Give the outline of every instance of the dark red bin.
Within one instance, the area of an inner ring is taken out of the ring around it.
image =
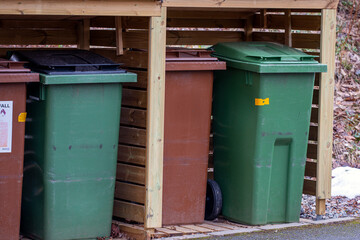
[[[168,49],[166,59],[165,101],[164,136],[163,203],[163,210],[162,219],[163,225],[174,224],[186,224],[203,222],[204,218],[208,161],[212,98],[213,74],[213,70],[224,70],[227,63],[219,61],[215,58],[210,56],[211,52],[206,50]]]
[[[26,111],[25,107],[26,101],[26,82],[35,82],[39,81],[39,75],[35,73],[30,73],[30,70],[23,67],[23,63],[9,61],[4,59],[0,59],[0,240],[15,240],[19,239],[20,214],[21,210],[21,198],[23,170],[24,146],[24,139]]]

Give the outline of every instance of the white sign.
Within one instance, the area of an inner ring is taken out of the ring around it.
[[[0,153],[9,153],[11,152],[12,142],[12,131],[13,111],[13,101],[0,101]]]

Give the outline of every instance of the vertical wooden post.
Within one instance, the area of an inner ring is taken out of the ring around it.
[[[252,32],[253,34],[253,18],[254,20],[253,16],[250,16],[246,18],[245,22],[245,26],[244,30],[245,34],[245,41],[252,41],[253,39]]]
[[[78,24],[78,47],[79,49],[88,50],[90,49],[90,19],[88,18],[84,19]]]
[[[163,187],[163,155],[164,133],[164,111],[165,89],[165,60],[166,38],[166,7],[162,7],[160,17],[151,17],[149,27],[149,49],[148,78],[147,113],[147,137],[146,160],[146,190],[145,213],[144,225],[146,229],[150,228],[161,227],[162,223],[162,195]]]
[[[123,36],[122,31],[123,33],[122,21],[122,17],[120,16],[116,16],[115,18],[116,36],[116,54],[119,55],[123,55]]]
[[[285,10],[285,14],[284,18],[285,24],[285,45],[292,47],[292,38],[291,27],[292,29],[291,22],[291,10],[289,9],[287,10]]]
[[[321,63],[327,64],[328,68],[326,73],[322,73],[320,79],[319,113],[318,141],[317,158],[318,161],[317,166],[317,174],[316,189],[317,207],[316,212],[319,216],[325,214],[325,199],[331,197],[331,183],[332,161],[332,147],[333,125],[333,110],[334,88],[335,56],[336,30],[336,9],[323,9],[321,13],[321,46],[320,59]]]
[[[267,28],[267,11],[266,9],[262,9],[260,12],[260,23],[262,28]]]

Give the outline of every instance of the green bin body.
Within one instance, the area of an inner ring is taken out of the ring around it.
[[[28,116],[25,146],[24,178],[21,225],[21,231],[25,234],[37,239],[55,240],[76,239],[94,239],[111,235],[111,227],[116,169],[122,89],[121,82],[136,82],[136,74],[126,72],[117,74],[50,75],[40,74],[40,84],[34,84],[29,86]]]
[[[299,222],[306,157],[315,72],[326,71],[326,65],[322,65],[313,60],[313,57],[291,48],[273,43],[251,42],[241,43],[223,43],[213,46],[215,56],[227,62],[228,71],[215,71],[213,102],[214,163],[214,172],[215,180],[219,183],[223,196],[223,203],[222,214],[227,218],[234,221],[252,225],[286,222]]]

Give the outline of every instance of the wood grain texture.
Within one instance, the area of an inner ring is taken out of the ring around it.
[[[147,108],[147,93],[145,90],[141,90],[124,88],[123,89],[122,97],[123,97],[122,101],[122,105],[125,106],[130,107],[145,108],[143,109]]]
[[[141,204],[145,204],[145,187],[128,183],[121,182],[117,181],[115,187],[115,198],[123,200],[125,200]]]
[[[140,223],[144,222],[144,206],[139,204],[131,203],[119,200],[114,200],[113,214],[116,218],[117,217],[123,218],[129,221],[133,221],[140,222]]]
[[[121,109],[121,118],[120,123],[123,127],[124,125],[131,126],[145,128],[146,126],[146,110],[137,109],[133,108],[123,107]]]
[[[122,17],[118,16],[116,17],[115,18],[116,36],[116,54],[119,55],[123,55],[123,47],[124,49],[123,42],[123,30],[122,21]]]
[[[285,24],[285,40],[284,44],[290,47],[292,47],[292,31],[291,33],[292,27],[291,10],[285,10],[284,20]]]
[[[330,9],[332,10],[322,10],[322,19],[321,23],[322,27],[321,42],[321,48],[320,57],[321,63],[327,64],[328,68],[326,73],[321,73],[320,84],[319,109],[318,147],[317,154],[318,165],[317,168],[317,176],[316,193],[317,199],[325,199],[331,197],[331,182],[332,160],[332,148],[333,126],[333,110],[334,88],[335,57],[336,29],[336,10]]]
[[[90,18],[89,20],[88,18],[78,22],[78,47],[79,49],[88,50],[90,49]]]
[[[144,147],[146,146],[146,130],[144,129],[135,128],[131,127],[120,126],[119,137],[119,144],[127,144],[139,146]]]
[[[124,233],[130,238],[134,240],[150,240],[150,230],[149,233],[142,227],[138,225],[132,224],[130,224],[123,222],[113,220],[113,223],[119,226],[121,232]]]
[[[118,162],[135,164],[145,166],[146,150],[144,147],[137,147],[133,146],[123,145],[120,144],[118,147]]]
[[[316,199],[316,214],[319,215],[325,215],[326,211],[326,199]]]
[[[312,177],[316,177],[317,165],[317,163],[312,161],[307,161],[306,163],[305,172],[305,176]]]
[[[119,163],[118,162],[117,167],[116,179],[120,181],[139,184],[145,185],[145,168],[121,163]]]
[[[166,17],[167,9],[162,7],[161,13],[161,17],[151,17],[149,27],[148,80],[147,122],[146,157],[146,191],[145,214],[145,228],[148,229],[162,226],[162,209],[163,159],[164,137],[164,115],[165,93],[165,58],[166,36]]]
[[[18,29],[0,28],[0,44],[5,45],[76,45],[78,42],[78,33],[76,29],[63,29],[59,30],[49,29],[24,29],[20,30]]]
[[[304,179],[303,192],[305,194],[311,195],[315,196],[316,194],[316,181],[314,180]]]
[[[131,1],[127,0],[64,0],[60,1],[48,0],[22,0],[18,1],[6,0],[0,0],[0,14],[13,15],[66,15],[89,16],[160,16],[160,6],[157,1],[149,0],[135,0]]]
[[[276,8],[283,8],[290,9],[294,8],[317,9],[323,9],[327,8],[336,9],[338,1],[330,0],[279,0],[275,1],[263,0],[214,0],[196,0],[198,1],[190,0],[164,0],[163,6],[172,7],[187,7],[192,8],[196,7],[201,8],[269,8],[267,9]]]

